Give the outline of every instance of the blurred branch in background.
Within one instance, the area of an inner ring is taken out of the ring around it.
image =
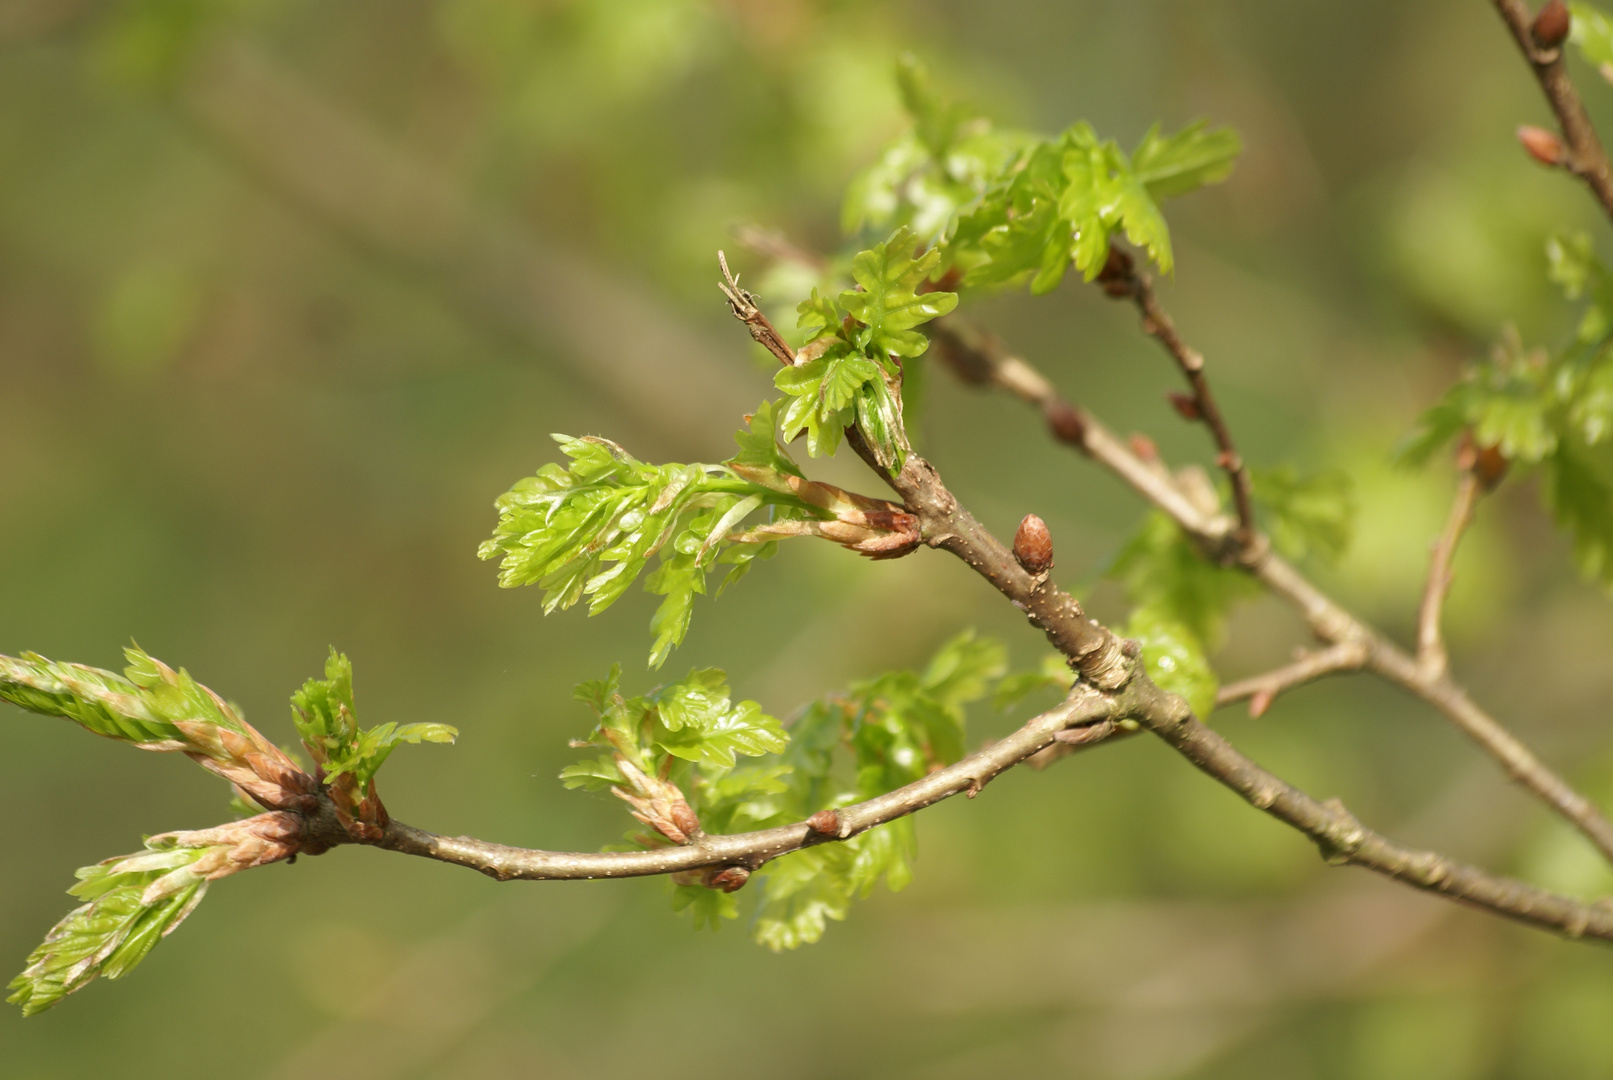
[[[176,95],[176,105],[203,139],[252,179],[346,240],[422,279],[471,317],[541,355],[554,357],[589,385],[629,410],[637,423],[666,449],[685,454],[710,444],[710,431],[727,432],[754,403],[739,372],[720,359],[728,350],[700,336],[624,274],[603,272],[581,253],[556,251],[519,224],[473,207],[457,184],[387,140],[361,119],[320,97],[262,50],[241,39],[225,39],[205,46]]]

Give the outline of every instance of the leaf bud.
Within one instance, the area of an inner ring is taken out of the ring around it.
[[[1051,430],[1057,439],[1070,445],[1083,446],[1085,438],[1085,424],[1078,410],[1067,402],[1056,399],[1046,404],[1044,414]]]
[[[1565,158],[1565,148],[1560,138],[1554,133],[1536,126],[1524,125],[1517,128],[1517,137],[1527,152],[1540,163],[1550,166],[1557,166],[1562,164]]]
[[[1107,295],[1113,298],[1123,298],[1131,294],[1133,287],[1133,263],[1128,253],[1114,244],[1110,244],[1103,267],[1096,277]]]
[[[1167,399],[1178,414],[1185,420],[1192,422],[1202,419],[1202,413],[1196,398],[1192,395],[1174,391],[1167,394]]]
[[[1536,16],[1530,28],[1531,38],[1540,49],[1557,49],[1567,40],[1571,27],[1571,18],[1569,10],[1562,0],[1549,0]]]
[[[1038,515],[1028,514],[1023,519],[1015,535],[1013,549],[1014,557],[1028,573],[1039,575],[1048,571],[1053,563],[1053,550],[1051,536],[1045,523]]]
[[[726,893],[731,893],[737,891],[745,885],[750,875],[750,871],[742,866],[729,866],[712,875],[709,880],[709,887],[721,890]]]
[[[838,813],[833,808],[821,810],[815,813],[807,820],[807,825],[815,832],[826,837],[838,837],[841,825]]]

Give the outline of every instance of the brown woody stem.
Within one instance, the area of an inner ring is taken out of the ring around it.
[[[1456,494],[1445,529],[1433,547],[1429,572],[1418,616],[1418,661],[1432,677],[1444,675],[1448,667],[1448,654],[1441,635],[1442,608],[1452,579],[1451,563],[1461,538],[1472,519],[1481,490],[1481,482],[1471,470],[1464,470],[1459,480]]]
[[[1613,168],[1565,67],[1562,46],[1542,50],[1534,41],[1530,30],[1534,15],[1523,0],[1492,0],[1530,66],[1557,120],[1568,151],[1559,165],[1583,180],[1607,213],[1613,217]]]

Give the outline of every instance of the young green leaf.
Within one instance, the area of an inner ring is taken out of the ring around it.
[[[1219,641],[1227,613],[1236,602],[1259,595],[1261,587],[1243,572],[1211,563],[1172,520],[1159,511],[1151,511],[1138,532],[1122,549],[1105,576],[1120,582],[1134,606],[1149,609],[1160,617],[1185,627],[1195,638],[1211,647]]]
[[[406,743],[454,743],[458,729],[445,724],[421,723],[400,726],[391,721],[366,730],[358,727],[352,685],[352,666],[347,657],[332,648],[326,663],[325,680],[308,680],[292,697],[293,722],[309,754],[323,768],[326,784],[334,784],[341,778],[350,774],[357,799],[362,800],[371,793],[374,776],[397,746]]]
[[[645,590],[665,598],[652,620],[651,666],[658,666],[687,632],[694,596],[705,593],[707,573],[720,562],[735,565],[730,582],[754,559],[771,554],[770,540],[745,542],[754,550],[732,554],[742,522],[755,512],[771,506],[776,514],[821,517],[792,493],[785,480],[800,473],[776,445],[772,405],[764,405],[752,416],[749,430],[736,435],[741,453],[723,465],[645,465],[606,439],[554,436],[571,462],[566,469],[551,463],[498,499],[499,521],[493,537],[478,549],[482,559],[501,559],[500,583],[507,587],[537,583],[545,589],[544,612],[568,608],[587,595],[593,615],[613,604],[658,556],[659,564],[645,580]]]
[[[1199,718],[1207,718],[1214,707],[1219,683],[1205,656],[1199,640],[1189,628],[1156,609],[1147,606],[1136,609],[1120,634],[1138,641],[1142,647],[1142,655],[1149,678],[1163,690],[1181,696]]]
[[[941,253],[935,247],[914,257],[920,240],[905,226],[898,228],[886,241],[856,255],[852,264],[852,275],[862,290],[848,290],[839,295],[840,306],[864,327],[857,332],[857,343],[878,358],[887,353],[910,358],[920,356],[928,347],[928,338],[914,329],[955,309],[957,294],[935,291],[921,293],[917,291],[939,268]]]
[[[68,893],[87,901],[56,924],[29,957],[24,971],[11,981],[8,1002],[20,1005],[25,1016],[42,1012],[102,974],[112,980],[131,972],[163,936],[173,931],[193,910],[207,892],[208,879],[189,871],[209,853],[207,849],[154,847],[149,844],[147,853],[113,859],[76,871],[79,882]]]
[[[1151,127],[1131,156],[1131,168],[1135,177],[1155,200],[1187,194],[1201,186],[1222,181],[1229,175],[1242,149],[1241,140],[1235,131],[1229,128],[1208,128],[1205,121],[1197,121],[1171,135],[1161,137],[1157,124]]]

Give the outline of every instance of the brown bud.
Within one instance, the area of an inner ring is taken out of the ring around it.
[[[1133,263],[1128,253],[1116,245],[1110,244],[1103,267],[1095,279],[1104,284],[1117,283],[1126,286],[1118,293],[1110,292],[1110,295],[1124,295],[1129,289],[1129,281],[1133,272]]]
[[[700,832],[701,826],[697,816],[689,805],[681,799],[677,799],[671,806],[669,816],[673,824],[687,836],[692,837]]]
[[[1550,0],[1535,17],[1530,29],[1531,35],[1536,45],[1542,49],[1556,49],[1567,40],[1571,27],[1571,18],[1569,10],[1562,0]]]
[[[1053,549],[1051,536],[1045,523],[1038,515],[1028,514],[1023,519],[1015,535],[1013,546],[1014,557],[1026,571],[1034,575],[1045,573],[1053,565]]]
[[[1084,445],[1085,437],[1085,424],[1079,412],[1066,401],[1055,399],[1044,406],[1044,414],[1051,430],[1057,439],[1065,443],[1079,447]]]
[[[826,809],[813,814],[807,821],[807,825],[815,832],[821,835],[831,837],[838,837],[841,825],[838,813],[833,809]]]
[[[1197,400],[1194,396],[1179,392],[1169,392],[1166,397],[1174,409],[1183,419],[1191,422],[1202,419],[1202,414]]]
[[[1256,692],[1250,699],[1248,708],[1249,714],[1252,718],[1259,718],[1268,710],[1275,697],[1275,691],[1265,689]]]
[[[1480,446],[1473,440],[1471,432],[1465,432],[1457,452],[1457,464],[1459,468],[1472,473],[1485,491],[1493,490],[1504,477],[1508,469],[1509,462],[1498,445]]]
[[[1160,458],[1157,447],[1151,439],[1139,433],[1133,433],[1128,438],[1129,445],[1135,455],[1143,461],[1150,464],[1159,462]]]
[[[1561,165],[1565,158],[1565,148],[1560,138],[1555,134],[1543,128],[1527,125],[1517,128],[1517,137],[1527,152],[1538,161],[1549,166]]]
[[[735,892],[744,886],[748,880],[750,872],[747,868],[740,866],[730,866],[712,875],[709,880],[709,886],[727,893]]]

